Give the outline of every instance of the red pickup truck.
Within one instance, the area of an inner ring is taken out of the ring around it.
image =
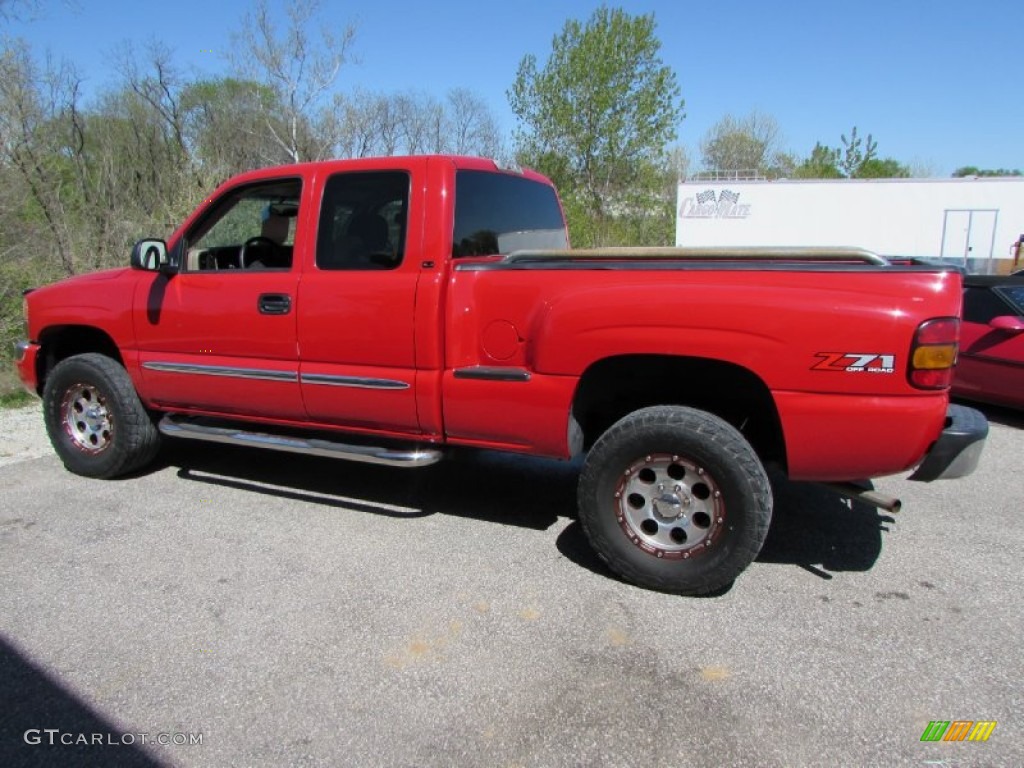
[[[226,181],[168,240],[142,240],[133,249],[130,268],[84,275],[26,293],[27,341],[18,344],[18,368],[27,388],[43,397],[46,426],[56,451],[72,473],[107,478],[138,469],[155,457],[161,434],[411,467],[434,463],[447,446],[469,446],[568,459],[586,453],[579,482],[578,513],[591,544],[613,570],[639,585],[682,593],[707,593],[728,584],[756,557],[769,527],[773,499],[764,467],[771,462],[795,480],[848,481],[913,469],[918,480],[963,476],[975,469],[988,427],[978,412],[948,404],[948,392],[958,344],[962,276],[954,269],[892,264],[862,249],[723,250],[637,249],[569,250],[561,206],[551,182],[536,173],[503,169],[483,159],[434,156],[323,162],[258,170]]]

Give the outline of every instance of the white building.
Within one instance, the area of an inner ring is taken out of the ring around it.
[[[997,178],[829,180],[686,181],[678,185],[676,245],[690,247],[723,246],[852,246],[866,248],[887,257],[939,258],[980,273],[1008,273],[1024,237],[1024,178]]]

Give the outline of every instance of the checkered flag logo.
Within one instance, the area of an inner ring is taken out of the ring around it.
[[[732,192],[728,190],[723,190],[719,197],[720,202],[729,202],[733,204],[738,204],[739,193]]]
[[[714,190],[705,190],[707,191],[697,193],[696,198],[698,204],[702,205],[708,202],[714,203],[716,196]]]

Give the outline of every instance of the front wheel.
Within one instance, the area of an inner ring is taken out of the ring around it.
[[[591,546],[615,573],[640,586],[682,594],[705,594],[727,587],[756,557],[766,537],[771,518],[772,498],[767,474],[752,447],[734,427],[710,413],[682,406],[660,406],[637,410],[610,427],[588,453],[578,486],[579,517]]]
[[[159,449],[159,434],[142,404],[125,369],[115,361],[101,354],[87,353],[68,358],[60,362],[47,377],[43,394],[44,419],[50,440],[68,470],[87,477],[110,478],[130,472],[150,462]]]

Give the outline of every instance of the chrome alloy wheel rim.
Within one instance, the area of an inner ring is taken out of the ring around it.
[[[113,433],[113,426],[111,414],[107,407],[105,399],[96,387],[86,384],[76,384],[67,389],[61,404],[61,415],[65,431],[75,446],[84,452],[92,454],[100,453],[110,445]]]
[[[697,556],[711,548],[724,528],[726,513],[722,494],[712,476],[693,462],[676,455],[664,454],[651,454],[635,461],[625,470],[614,492],[616,516],[622,530],[634,545],[659,558],[686,559]]]

